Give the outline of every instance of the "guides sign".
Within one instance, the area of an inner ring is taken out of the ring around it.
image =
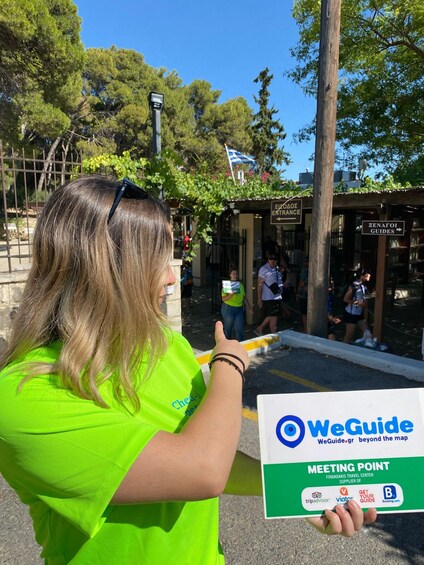
[[[380,513],[424,511],[424,389],[405,389],[293,394],[258,395],[258,410],[265,513],[266,518],[284,518],[320,515],[324,509],[345,503],[353,497],[364,508],[375,507]]]
[[[288,200],[271,202],[271,210],[270,223],[275,225],[292,224],[301,224],[302,220],[302,200],[299,198],[293,198]]]
[[[382,221],[368,220],[362,220],[362,235],[384,235],[399,236],[403,236],[405,232],[405,221],[403,220]]]

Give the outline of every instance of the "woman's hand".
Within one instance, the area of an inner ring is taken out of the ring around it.
[[[376,510],[372,508],[364,513],[356,500],[350,499],[347,504],[347,508],[343,505],[337,505],[334,510],[326,509],[321,517],[307,518],[307,521],[321,533],[328,535],[342,535],[346,537],[352,537],[356,531],[360,530],[364,524],[368,524],[373,522],[377,519],[377,514]]]
[[[247,352],[241,343],[236,340],[227,340],[224,334],[222,321],[217,321],[215,325],[215,340],[216,344],[211,354],[211,359],[218,353],[222,354],[227,353],[238,356],[244,364],[246,371],[250,363],[250,359]],[[231,358],[231,360],[236,361],[235,359]],[[239,367],[242,369],[244,367]]]

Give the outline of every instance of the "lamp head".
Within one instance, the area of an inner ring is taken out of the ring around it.
[[[159,93],[154,92],[150,92],[148,97],[150,105],[152,109],[161,111],[163,109],[164,101],[164,95]]]

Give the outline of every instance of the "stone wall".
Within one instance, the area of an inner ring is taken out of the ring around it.
[[[28,271],[18,271],[10,273],[0,273],[0,352],[10,335],[11,327],[15,312],[19,306],[23,291],[28,275]],[[182,332],[181,317],[180,278],[180,272],[181,260],[173,260],[172,266],[177,281],[172,294],[168,294],[163,306],[173,329]]]
[[[180,283],[182,259],[174,259],[171,263],[174,273],[176,281],[172,294],[168,294],[165,302],[163,306],[169,320],[172,328],[180,333],[182,332],[181,309],[181,302]]]
[[[28,275],[28,271],[17,271],[10,273],[0,273],[0,350],[2,349],[10,334],[11,327],[15,312],[19,306],[23,291]]]

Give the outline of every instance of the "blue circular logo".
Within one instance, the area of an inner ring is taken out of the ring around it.
[[[279,441],[284,445],[291,448],[294,448],[301,443],[305,435],[305,426],[302,420],[296,416],[292,415],[286,415],[278,421],[276,428],[276,434]]]

